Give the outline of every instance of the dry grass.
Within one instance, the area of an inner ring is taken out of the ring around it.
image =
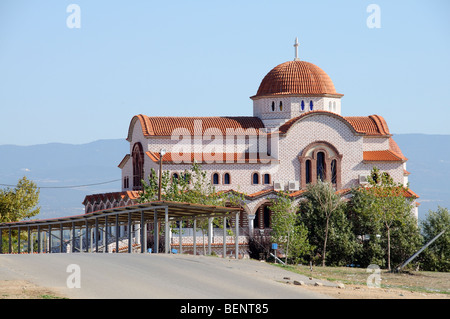
[[[0,280],[0,299],[63,299],[64,297],[55,292],[50,289],[43,287],[37,286],[30,282],[23,280]]]
[[[374,273],[361,268],[341,267],[314,267],[312,272],[308,266],[287,266],[290,270],[313,278],[344,283],[347,291],[325,288],[324,289],[342,297],[346,296],[350,298],[384,298],[382,297],[391,298],[397,296],[401,297],[422,298],[428,297],[450,299],[450,273],[417,271],[410,271],[399,273],[394,273],[381,270],[380,276],[381,280],[380,288],[369,288],[367,285],[367,278]],[[352,289],[355,291],[353,295],[349,293]]]

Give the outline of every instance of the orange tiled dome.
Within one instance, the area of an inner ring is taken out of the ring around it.
[[[289,94],[308,95],[322,95],[326,94],[343,96],[342,94],[338,94],[330,77],[319,67],[311,63],[303,61],[298,61],[294,60],[283,63],[274,68],[265,76],[260,85],[255,97],[267,95],[285,95]]]

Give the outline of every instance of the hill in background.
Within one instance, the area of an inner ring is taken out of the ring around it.
[[[0,184],[16,184],[21,177],[26,176],[40,186],[40,200],[41,212],[37,218],[48,218],[84,214],[84,207],[81,203],[86,195],[96,193],[121,191],[121,173],[118,165],[123,158],[125,154],[129,153],[129,143],[124,139],[112,139],[110,140],[100,140],[90,143],[77,145],[56,143],[28,146],[0,145]],[[114,182],[91,186],[72,188],[51,188],[102,183],[114,180]]]
[[[118,165],[125,154],[129,153],[129,143],[124,139],[113,139],[109,140],[100,140],[90,143],[77,145],[56,143],[28,146],[0,145],[0,184],[10,184],[15,185],[20,178],[24,176],[36,182],[41,188],[40,199],[41,213],[37,218],[49,218],[82,214],[85,210],[81,203],[86,195],[97,193],[121,191],[121,173]],[[419,218],[424,218],[429,209],[435,210],[438,205],[450,208],[450,188],[448,184],[450,179],[450,135],[400,134],[395,134],[394,138],[408,159],[407,170],[412,173],[409,177],[411,189],[420,196]],[[46,188],[50,187],[62,187],[89,184],[100,184],[98,185],[73,188]]]

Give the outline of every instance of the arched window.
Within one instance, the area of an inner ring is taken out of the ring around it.
[[[139,142],[134,144],[132,153],[133,167],[133,190],[139,190],[142,188],[141,181],[143,180],[144,176],[144,156],[143,149],[141,143],[140,144]]]
[[[305,173],[306,177],[306,184],[312,183],[311,182],[311,160],[306,160],[305,166],[307,167],[305,167],[306,175]]]
[[[313,102],[311,99],[309,105],[311,112],[313,109]]]
[[[126,175],[123,179],[123,187],[124,189],[128,189],[129,187],[129,177],[127,176]]]
[[[333,109],[335,112],[337,108],[336,107],[336,103],[334,100],[333,105]]]
[[[264,209],[264,218],[263,220],[264,224],[264,228],[269,228],[270,226],[271,212],[269,208],[269,206],[265,206]]]
[[[337,162],[334,158],[334,160],[332,160],[331,165],[331,182],[334,186],[336,184],[337,180],[337,172],[336,168],[337,164]]]
[[[272,106],[271,104],[272,111],[275,111],[275,103],[276,102],[272,101]]]
[[[324,141],[317,141],[312,143],[303,149],[301,155],[299,156],[300,166],[300,186],[302,189],[307,187],[308,183],[315,183],[319,180],[329,182],[337,190],[341,190],[341,170],[342,156],[332,144]]]
[[[301,102],[301,109],[303,112],[305,108],[305,104],[303,99]]]
[[[282,111],[283,109],[282,101],[280,101],[279,106],[279,110]]]
[[[329,108],[328,106],[330,112],[331,110],[332,112],[332,103],[333,102],[329,101]]]
[[[259,184],[259,174],[257,173],[253,173],[252,178],[252,183],[255,184]]]
[[[217,185],[218,183],[219,185],[219,175],[218,173],[214,173],[213,176],[213,184]]]
[[[324,152],[318,152],[317,155],[317,166],[316,170],[317,174],[317,179],[323,181],[325,181],[325,174],[326,176],[325,167],[325,156]]]
[[[270,206],[266,205],[262,206],[260,206],[256,211],[255,215],[255,219],[253,221],[254,229],[259,229],[270,228],[270,224],[271,214]]]
[[[270,184],[270,174],[267,173],[263,175],[264,181],[263,179],[264,184]]]
[[[223,183],[228,185],[229,183],[230,185],[230,175],[229,173],[225,173],[223,177]]]
[[[179,176],[178,173],[173,173],[172,177],[172,181],[178,180]]]

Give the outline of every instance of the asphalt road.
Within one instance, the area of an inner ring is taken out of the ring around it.
[[[234,260],[213,257],[182,255],[148,254],[89,254],[62,254],[0,255],[0,280],[27,280],[40,286],[51,288],[70,298],[103,299],[117,298],[122,299],[134,298],[163,299],[257,299],[330,298],[327,296],[311,292],[297,285],[287,284],[285,277],[289,277],[290,281],[299,280],[312,284],[308,278],[271,265],[253,260]],[[78,282],[80,287],[75,287]]]

